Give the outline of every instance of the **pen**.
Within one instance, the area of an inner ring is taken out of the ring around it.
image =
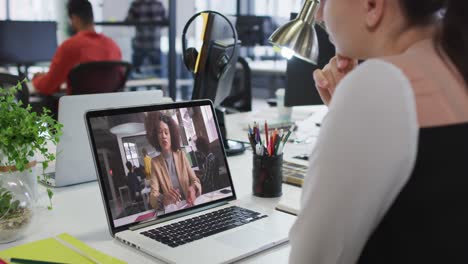
[[[255,144],[251,135],[251,134],[248,133],[248,138],[253,151],[255,152]]]
[[[278,155],[281,155],[283,152],[284,144],[281,142],[280,142],[278,150]]]
[[[295,125],[291,126],[290,130],[288,132],[285,137],[283,141],[284,145],[286,143],[289,137],[293,130],[294,130],[295,126],[293,126]]]
[[[258,139],[260,144],[262,144],[262,141],[260,131],[260,123],[257,124]]]
[[[25,259],[19,258],[11,258],[9,262],[11,263],[26,264],[64,264],[66,263],[58,262],[45,261],[39,260]]]
[[[270,140],[270,156],[273,156],[274,155],[276,140],[277,130],[275,129],[272,134]]]
[[[274,135],[272,135],[274,134],[270,135],[270,138],[268,152],[269,156],[272,156],[273,152],[273,147]]]
[[[280,141],[280,137],[277,133],[276,137],[275,146],[275,150],[274,155],[277,155],[278,154],[278,150],[281,142]]]
[[[265,132],[266,140],[266,145],[268,146],[269,145],[268,134],[268,127],[266,119],[265,121],[265,126],[264,124],[265,128]]]
[[[260,144],[257,144],[256,147],[256,154],[260,156],[264,155],[263,154],[262,148]]]

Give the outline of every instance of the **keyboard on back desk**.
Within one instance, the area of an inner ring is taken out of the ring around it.
[[[171,247],[175,247],[203,238],[255,221],[267,217],[267,215],[263,215],[257,212],[236,206],[232,206],[178,222],[146,231],[140,233],[141,234]]]

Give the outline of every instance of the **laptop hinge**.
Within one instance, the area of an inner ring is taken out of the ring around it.
[[[156,224],[165,222],[178,218],[196,213],[207,210],[224,205],[229,203],[226,201],[221,201],[223,202],[219,202],[209,205],[205,206],[201,208],[197,208],[186,212],[182,212],[175,215],[169,216],[162,219],[157,219],[146,222],[130,227],[129,230],[133,231],[150,226]]]

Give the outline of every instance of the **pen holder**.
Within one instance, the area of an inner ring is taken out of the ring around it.
[[[282,195],[282,175],[283,155],[271,156],[262,156],[254,154],[253,157],[253,195],[261,197],[278,197]]]

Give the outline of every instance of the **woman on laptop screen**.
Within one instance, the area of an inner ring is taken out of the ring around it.
[[[180,148],[180,138],[177,124],[170,116],[157,112],[150,112],[146,117],[145,126],[149,143],[158,151],[162,154],[151,159],[151,172],[150,181],[151,191],[149,200],[152,207],[155,209],[161,208],[160,202],[166,208],[172,205],[176,205],[185,200],[187,206],[193,206],[196,198],[200,196],[202,192],[200,181],[195,174],[184,152]]]

